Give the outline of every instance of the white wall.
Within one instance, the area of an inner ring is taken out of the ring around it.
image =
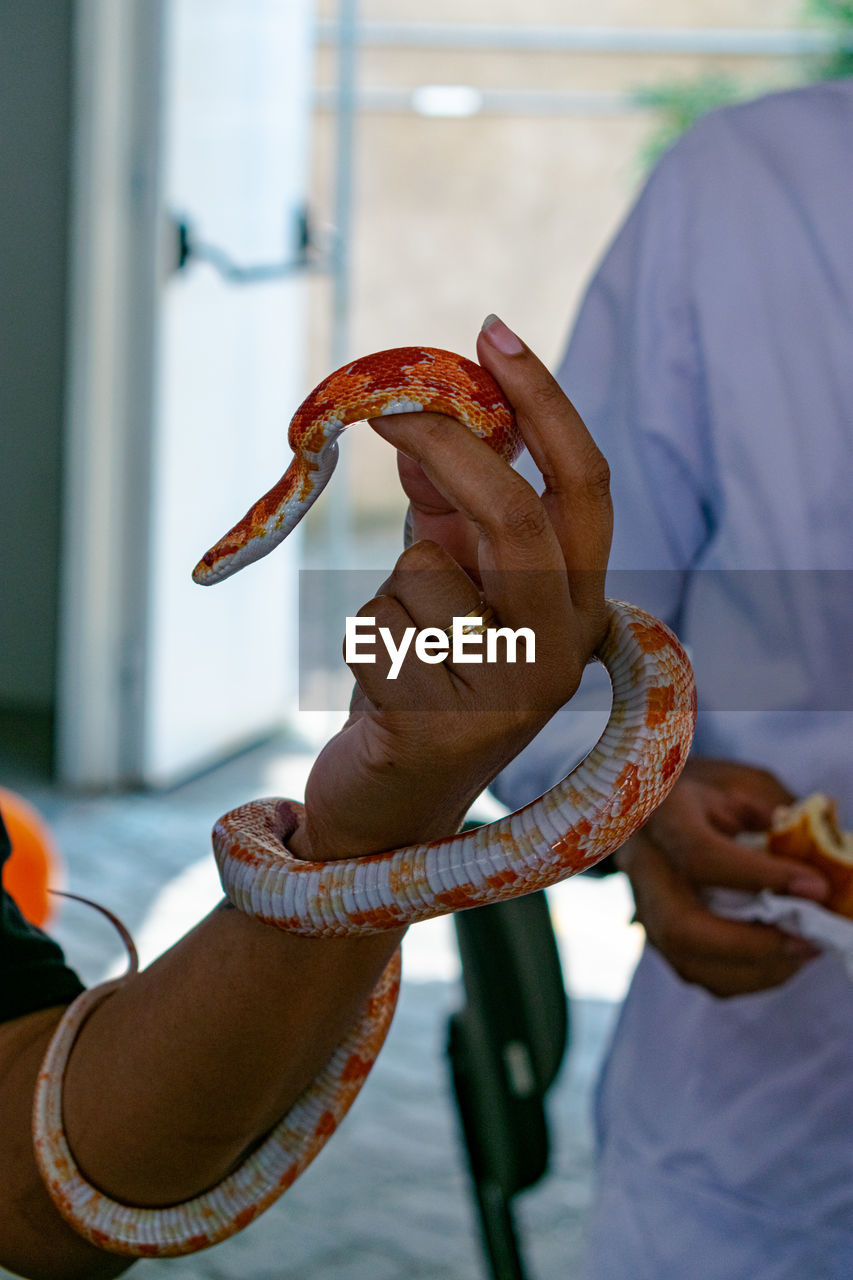
[[[46,5],[0,4],[0,48],[3,52],[0,79],[0,173],[0,227],[0,493],[0,706],[52,714],[54,701],[63,383],[65,343],[66,238],[71,54],[71,4],[65,0]]]

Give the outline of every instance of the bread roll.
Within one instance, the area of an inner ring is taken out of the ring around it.
[[[824,875],[829,885],[829,895],[822,905],[839,914],[853,919],[853,834],[843,832],[839,825],[835,802],[821,794],[816,793],[793,805],[776,809],[767,839],[769,853],[808,863]]]

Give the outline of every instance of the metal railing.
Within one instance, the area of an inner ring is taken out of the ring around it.
[[[385,21],[365,20],[358,23],[356,37],[359,47],[433,48],[481,51],[564,52],[597,54],[722,55],[753,57],[794,57],[812,54],[826,54],[839,46],[839,40],[824,31],[812,29],[599,26]],[[323,44],[338,44],[340,24],[334,19],[321,19],[316,24],[317,40]],[[852,39],[843,47],[853,47]]]

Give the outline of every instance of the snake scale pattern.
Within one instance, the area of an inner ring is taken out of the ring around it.
[[[610,673],[614,697],[609,721],[595,749],[568,777],[523,809],[475,831],[376,855],[329,863],[311,863],[292,858],[285,843],[299,821],[299,805],[278,799],[257,800],[224,815],[213,829],[214,850],[226,895],[241,910],[274,927],[318,938],[372,933],[540,889],[587,868],[622,845],[666,796],[686,761],[696,716],[695,688],[689,663],[678,641],[661,622],[630,605],[609,600],[609,628],[597,656]],[[319,1151],[345,1115],[380,1050],[392,1017],[400,979],[399,951],[382,976],[358,1022],[311,1085],[268,1137],[218,1187],[181,1205],[148,1210],[115,1203],[84,1179],[65,1140],[62,1122],[62,1084],[66,1062],[82,1022],[119,984],[111,982],[83,993],[66,1011],[48,1050],[35,1092],[34,1141],[42,1175],[61,1213],[80,1234],[103,1249],[133,1256],[174,1256],[207,1247],[242,1229],[284,1192]],[[406,347],[356,360],[325,379],[295,412],[288,434],[294,457],[284,477],[201,559],[192,576],[201,584],[217,583],[272,550],[297,524],[328,481],[337,460],[336,438],[348,424],[371,417],[422,409],[455,416],[511,462],[521,447],[512,411],[493,378],[470,360],[433,348]]]

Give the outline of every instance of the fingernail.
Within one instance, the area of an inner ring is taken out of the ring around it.
[[[484,321],[481,330],[485,338],[498,350],[507,355],[515,355],[521,353],[524,349],[524,345],[520,340],[504,323],[497,315],[489,314]]]
[[[802,872],[794,875],[790,881],[788,888],[790,893],[797,896],[818,900],[822,900],[826,897],[827,885],[823,878],[808,872]]]

